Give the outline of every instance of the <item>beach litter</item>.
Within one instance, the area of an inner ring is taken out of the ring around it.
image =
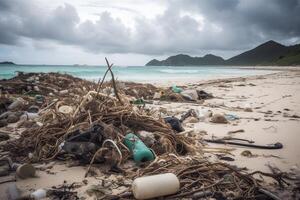
[[[164,121],[169,124],[170,124],[171,128],[177,132],[181,132],[185,130],[184,129],[181,124],[181,120],[180,120],[177,118],[173,116],[172,117],[168,117],[164,118]]]
[[[101,178],[106,179],[103,174],[108,175],[113,179],[109,185],[91,188],[90,193],[98,198],[107,199],[143,199],[159,197],[166,199],[200,198],[231,199],[254,199],[260,197],[268,198],[270,195],[260,180],[256,179],[255,174],[272,178],[284,187],[289,185],[286,180],[288,176],[282,173],[267,173],[258,171],[252,174],[242,168],[219,161],[212,161],[206,158],[204,152],[210,151],[205,146],[205,141],[226,144],[241,144],[250,147],[273,149],[279,149],[284,146],[280,143],[263,146],[258,145],[235,138],[229,138],[207,140],[182,127],[182,121],[192,122],[203,121],[208,118],[214,123],[229,123],[225,116],[221,114],[212,114],[208,109],[198,108],[190,110],[183,114],[180,119],[175,116],[160,117],[152,110],[147,108],[147,102],[154,97],[158,100],[167,100],[184,101],[182,94],[185,90],[172,86],[172,90],[157,88],[149,84],[122,83],[115,80],[112,69],[113,65],[106,60],[108,68],[103,78],[96,83],[87,81],[64,74],[50,73],[21,73],[12,79],[0,80],[2,86],[1,95],[1,115],[6,115],[2,120],[6,120],[1,124],[7,129],[7,112],[13,112],[15,116],[22,114],[18,120],[11,120],[20,124],[14,130],[22,129],[18,137],[5,139],[0,146],[0,153],[8,153],[14,162],[19,163],[24,167],[28,163],[40,164],[52,161],[63,161],[76,160],[87,169],[82,179],[99,176],[93,172],[93,168],[99,168],[102,172]],[[33,196],[38,198],[46,196],[53,199],[78,199],[75,184],[64,184],[55,188],[46,188],[32,192]],[[197,100],[213,98],[213,96],[203,91],[194,90],[191,98]],[[3,174],[7,176],[10,172],[10,166],[3,164]],[[105,77],[110,72],[112,79],[104,83]],[[215,149],[221,153],[228,154],[229,150],[223,149]],[[108,171],[101,170],[106,166],[110,167]],[[221,156],[225,160],[230,160],[228,156]],[[32,169],[30,176],[35,176]],[[35,98],[40,94],[43,98]]]
[[[180,93],[184,90],[182,88],[178,87],[175,85],[172,86],[172,91],[175,93]]]
[[[225,114],[224,116],[228,121],[232,121],[240,119],[237,115],[231,114]]]
[[[211,94],[206,92],[207,91],[201,90],[197,90],[198,98],[199,100],[204,99],[211,99],[215,97]]]
[[[239,130],[228,131],[227,134],[231,135],[232,134],[238,133],[242,133],[246,131],[243,129],[237,129]]]
[[[228,121],[224,115],[216,113],[215,115],[214,113],[210,120],[213,124],[214,123],[224,124],[228,123]]]
[[[185,99],[189,101],[197,101],[198,99],[198,94],[196,90],[185,90],[180,93],[183,97]]]
[[[124,144],[126,145],[133,155],[133,157],[134,161],[138,164],[142,162],[145,162],[154,160],[154,155],[150,149],[135,135],[131,133],[130,133],[125,136]]]
[[[259,145],[261,144],[255,144],[255,142],[251,140],[237,138],[229,137],[223,137],[225,138],[221,138],[203,139],[207,142],[221,144],[225,144],[242,146],[254,148],[263,149],[281,149],[283,148],[283,144],[279,142],[277,142],[273,144]]]
[[[176,193],[179,189],[180,188],[180,184],[179,180],[175,174],[171,173],[164,173],[166,174],[161,174],[136,178],[133,182],[132,186],[133,194],[136,199],[148,199],[169,195]]]

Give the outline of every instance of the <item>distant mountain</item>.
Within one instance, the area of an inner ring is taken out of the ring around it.
[[[270,62],[271,65],[286,66],[296,65],[300,65],[300,44],[292,46],[286,48],[288,48],[288,52],[286,54],[282,55],[277,59],[272,62]]]
[[[290,48],[271,40],[271,41],[266,42],[251,50],[245,52],[239,55],[235,56],[231,58],[226,61],[226,64],[231,65],[266,65],[270,63],[272,63],[279,59],[283,56],[288,54],[291,49]]]
[[[285,46],[281,44],[271,40],[258,46],[255,48],[233,57],[227,60],[225,60],[221,57],[209,54],[203,57],[193,57],[186,55],[181,54],[169,57],[165,60],[160,61],[155,59],[147,63],[146,66],[181,66],[204,65],[235,65],[233,66],[242,65],[300,65],[300,44],[292,46]]]
[[[177,55],[169,57],[165,60],[159,61],[155,59],[152,60],[145,65],[148,66],[188,66],[207,65],[220,65],[224,64],[224,59],[221,57],[210,54],[206,55],[202,57],[192,57],[188,55],[180,54],[178,55]]]
[[[5,62],[0,62],[0,66],[2,63],[2,65],[6,64],[4,65],[17,65],[15,63],[8,61],[3,61]]]

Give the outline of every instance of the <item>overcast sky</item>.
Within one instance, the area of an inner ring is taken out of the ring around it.
[[[270,40],[274,40],[288,45],[300,43],[300,0],[0,0],[0,60],[10,60],[17,63],[38,64],[104,64],[104,57],[108,56],[109,60],[117,65],[143,65],[152,58],[164,59],[168,56],[181,53],[200,56],[211,53],[227,58],[254,47],[263,42]]]

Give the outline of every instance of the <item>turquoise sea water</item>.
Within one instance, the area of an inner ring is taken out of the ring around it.
[[[142,82],[164,81],[181,80],[185,81],[192,80],[198,80],[215,78],[244,76],[261,74],[272,73],[268,70],[262,70],[242,69],[234,67],[222,66],[185,66],[181,67],[161,66],[125,66],[114,66],[113,69],[115,76],[119,80]],[[66,73],[78,77],[90,80],[97,80],[102,77],[106,70],[106,66],[84,66],[62,65],[0,65],[0,79],[4,79],[10,78],[14,76],[16,71],[30,72],[53,72]]]

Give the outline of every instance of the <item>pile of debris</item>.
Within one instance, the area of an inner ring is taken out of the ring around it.
[[[191,141],[173,133],[171,127],[166,124],[163,119],[155,119],[141,107],[137,107],[131,103],[132,97],[127,95],[122,91],[116,91],[108,90],[108,87],[102,88],[102,86],[86,81],[68,75],[52,74],[22,74],[12,80],[2,81],[2,93],[3,99],[1,103],[3,110],[1,114],[1,119],[10,122],[17,122],[17,128],[27,127],[27,128],[21,135],[19,139],[6,143],[5,148],[10,151],[15,159],[24,157],[28,157],[28,153],[32,153],[30,159],[36,161],[43,160],[55,157],[61,147],[65,147],[71,141],[77,141],[90,143],[94,143],[96,149],[102,145],[105,140],[114,140],[119,147],[122,154],[122,161],[127,158],[128,150],[122,143],[127,133],[134,133],[138,135],[138,131],[144,130],[152,133],[158,141],[164,141],[163,145],[157,143],[150,147],[159,155],[163,153],[177,153],[181,151],[191,150]],[[10,86],[17,83],[22,87],[15,90]],[[15,120],[11,120],[11,116],[15,116]],[[34,92],[36,96],[31,96]]]
[[[161,92],[159,99],[170,98],[169,92],[175,94],[175,99],[194,100],[211,98],[213,96],[202,91],[183,91],[176,87],[163,91],[151,85],[145,85],[129,83],[123,85],[115,82],[111,69],[112,65],[108,65],[107,72],[111,73],[112,81],[104,82],[105,76],[97,83],[82,80],[69,75],[52,73],[47,74],[39,73],[20,74],[14,78],[0,81],[1,94],[0,103],[0,118],[2,127],[6,127],[8,123],[15,123],[15,129],[25,130],[16,136],[9,127],[0,133],[6,132],[6,137],[1,137],[1,154],[7,153],[12,158],[12,162],[25,163],[34,163],[56,159],[63,160],[70,159],[79,160],[82,165],[89,165],[85,176],[89,176],[93,163],[104,163],[110,166],[111,172],[122,174],[127,179],[135,179],[132,188],[128,187],[125,192],[116,196],[104,194],[103,198],[109,199],[124,198],[130,199],[134,198],[143,199],[163,196],[170,199],[192,198],[196,199],[208,197],[219,199],[242,199],[269,198],[273,195],[269,191],[262,187],[261,183],[242,169],[219,162],[208,161],[203,155],[203,149],[202,140],[197,139],[181,130],[179,122],[174,122],[172,117],[163,119],[154,115],[142,106],[137,106],[137,100],[141,98],[150,98]],[[269,176],[277,180],[281,185],[286,183],[283,174],[269,175],[265,173],[261,175]],[[160,178],[156,176],[149,179],[141,180],[137,178],[157,174],[172,178],[161,178],[165,181],[159,182]],[[162,191],[158,191],[154,194],[150,192],[159,186],[158,182],[165,184]],[[129,160],[133,160],[136,165],[125,167]],[[64,196],[60,190],[59,196]],[[75,195],[71,192],[67,195]]]

